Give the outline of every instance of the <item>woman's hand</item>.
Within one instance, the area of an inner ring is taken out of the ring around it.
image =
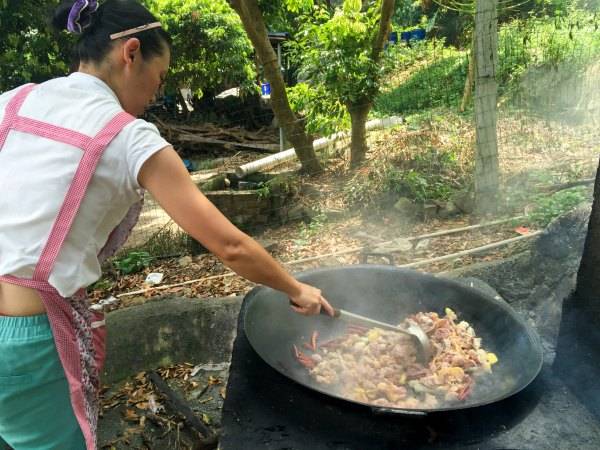
[[[334,316],[334,309],[329,303],[321,294],[321,290],[305,283],[298,282],[299,293],[290,297],[292,307],[297,313],[305,315],[318,315],[323,307],[329,316]]]

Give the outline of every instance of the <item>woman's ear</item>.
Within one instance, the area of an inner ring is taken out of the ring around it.
[[[139,57],[141,44],[138,38],[129,38],[125,43],[122,50],[123,52],[123,57],[126,63],[134,63],[135,58]]]

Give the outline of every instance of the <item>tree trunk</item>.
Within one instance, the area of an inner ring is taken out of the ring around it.
[[[366,123],[369,112],[371,108],[371,103],[366,102],[355,105],[348,105],[347,108],[351,118],[351,151],[350,164],[353,169],[358,166],[365,160],[367,148],[366,133]]]
[[[477,214],[494,213],[497,209],[497,197],[499,182],[499,168],[497,142],[497,118],[496,114],[497,100],[497,85],[496,78],[497,56],[497,0],[478,0],[476,4],[475,27],[475,64],[476,78],[475,82],[476,96],[475,100],[476,132],[475,191]]]
[[[464,88],[462,101],[459,110],[460,112],[464,112],[471,98],[474,79],[475,66],[474,61],[475,57],[474,46],[474,33],[473,36],[471,46],[469,53],[469,59],[467,76]]]
[[[600,166],[599,164],[594,187],[594,197],[583,254],[577,277],[576,294],[577,300],[585,302],[585,306],[590,307],[592,311],[599,315],[600,311]]]
[[[351,138],[351,155],[350,164],[352,168],[356,167],[365,160],[367,148],[366,135],[366,123],[369,112],[372,106],[372,98],[363,98],[354,103],[347,105],[347,109],[350,115],[352,127]],[[374,63],[378,64],[381,59],[385,42],[386,41],[390,30],[392,17],[394,12],[395,0],[382,0],[378,32],[375,36],[372,44],[371,57]]]
[[[245,30],[263,66],[265,76],[271,86],[271,105],[277,119],[284,131],[285,137],[293,146],[304,171],[310,173],[319,173],[322,169],[312,145],[313,138],[306,133],[303,123],[293,112],[289,104],[285,85],[278,62],[277,56],[270,43],[266,27],[259,7],[256,0],[230,0],[230,4],[240,17]]]

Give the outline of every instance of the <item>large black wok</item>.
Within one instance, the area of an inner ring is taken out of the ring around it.
[[[483,347],[497,355],[500,361],[493,367],[493,374],[477,385],[472,394],[462,403],[434,409],[410,410],[386,407],[386,411],[412,414],[475,407],[498,401],[517,393],[534,380],[542,367],[542,349],[538,336],[517,313],[504,302],[454,281],[392,266],[366,265],[355,265],[343,267],[318,269],[297,274],[298,279],[320,288],[325,296],[334,306],[388,323],[400,323],[407,315],[421,311],[436,311],[441,314],[447,306],[457,313],[458,319],[468,321],[482,339]],[[341,396],[327,386],[316,383],[294,357],[291,345],[307,341],[314,330],[319,330],[321,342],[342,334],[345,327],[344,322],[324,316],[304,317],[292,311],[284,294],[265,287],[257,287],[247,295],[244,322],[245,331],[250,344],[265,362],[284,375],[307,387],[328,395],[359,403]]]

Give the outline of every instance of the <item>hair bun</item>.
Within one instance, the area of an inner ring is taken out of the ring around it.
[[[93,23],[92,15],[98,10],[99,5],[97,0],[71,0],[69,1],[63,1],[56,11],[52,22],[54,27],[60,30],[66,29],[68,31],[75,34],[80,34]]]
[[[55,10],[52,20],[52,27],[58,31],[67,30],[67,25],[69,14],[75,2],[72,0],[63,0],[59,6]]]

